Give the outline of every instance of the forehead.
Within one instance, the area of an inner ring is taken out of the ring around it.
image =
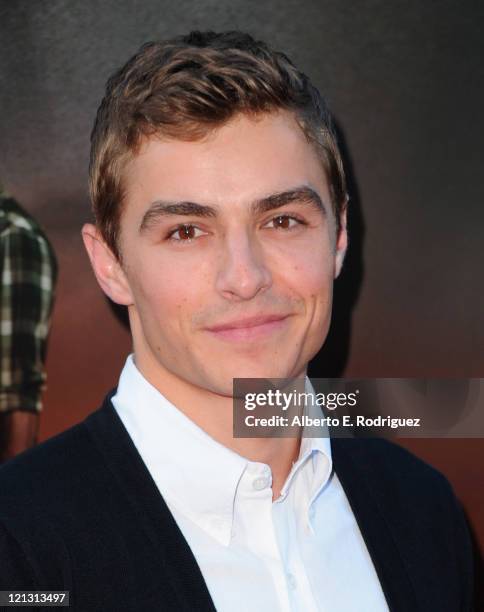
[[[244,206],[262,196],[299,185],[308,185],[317,190],[324,201],[329,201],[327,181],[321,160],[313,146],[308,141],[291,113],[279,112],[263,115],[256,118],[239,115],[220,128],[214,130],[201,140],[192,142],[151,137],[143,142],[138,153],[127,165],[124,176],[126,213],[142,214],[156,199],[187,200],[214,205],[222,210],[227,207]]]

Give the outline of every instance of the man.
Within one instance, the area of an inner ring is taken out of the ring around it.
[[[234,438],[233,433],[233,378],[304,378],[308,362],[324,343],[330,321],[333,280],[341,270],[347,244],[345,183],[341,159],[326,108],[318,92],[285,56],[239,32],[218,34],[195,32],[171,41],[146,45],[110,80],[93,129],[90,182],[96,224],[83,226],[83,239],[99,284],[112,301],[128,307],[134,350],[122,373],[117,389],[88,420],[0,470],[2,537],[2,589],[68,589],[75,610],[262,610],[469,610],[472,571],[467,530],[457,502],[443,477],[399,448],[382,441],[330,440],[326,438]],[[35,463],[38,472],[32,477],[27,469]]]
[[[8,459],[34,445],[38,429],[39,414],[42,408],[42,391],[46,380],[45,369],[46,349],[52,311],[57,270],[55,254],[47,238],[35,220],[1,189],[0,185],[0,271],[1,283],[0,298],[1,312],[0,351],[1,358],[0,387],[0,462]]]

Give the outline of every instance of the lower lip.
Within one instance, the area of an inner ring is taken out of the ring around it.
[[[249,341],[261,339],[279,331],[286,326],[288,317],[250,327],[240,328],[233,328],[215,331],[213,330],[208,330],[211,334],[220,339],[230,341]]]

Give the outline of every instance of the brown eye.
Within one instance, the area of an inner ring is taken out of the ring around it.
[[[178,235],[181,240],[189,239],[193,239],[195,236],[195,230],[194,226],[189,225],[181,227],[177,231]]]
[[[197,238],[204,233],[198,228],[196,226],[187,224],[188,225],[181,225],[168,235],[169,238],[175,241],[188,241]]]
[[[274,226],[283,229],[289,229],[289,227],[291,227],[290,223],[291,219],[287,216],[278,216],[273,220],[274,222]]]
[[[289,230],[294,229],[298,225],[306,225],[305,222],[294,217],[289,215],[279,215],[271,219],[268,223],[269,227],[276,228],[274,229]]]

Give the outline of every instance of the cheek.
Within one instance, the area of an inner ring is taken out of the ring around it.
[[[133,273],[136,306],[143,318],[156,322],[161,333],[174,328],[178,330],[186,327],[191,319],[191,315],[202,305],[202,297],[207,286],[206,275],[202,272],[194,274],[191,267],[191,273],[182,270],[179,266],[169,265],[165,262],[155,262],[152,258],[150,263],[137,266],[138,272]]]
[[[286,283],[290,284],[294,291],[302,297],[314,302],[325,301],[325,297],[331,296],[333,277],[334,257],[329,247],[324,240],[319,244],[314,244],[303,250],[299,249],[291,253],[290,259],[286,253],[277,268],[285,279]]]

